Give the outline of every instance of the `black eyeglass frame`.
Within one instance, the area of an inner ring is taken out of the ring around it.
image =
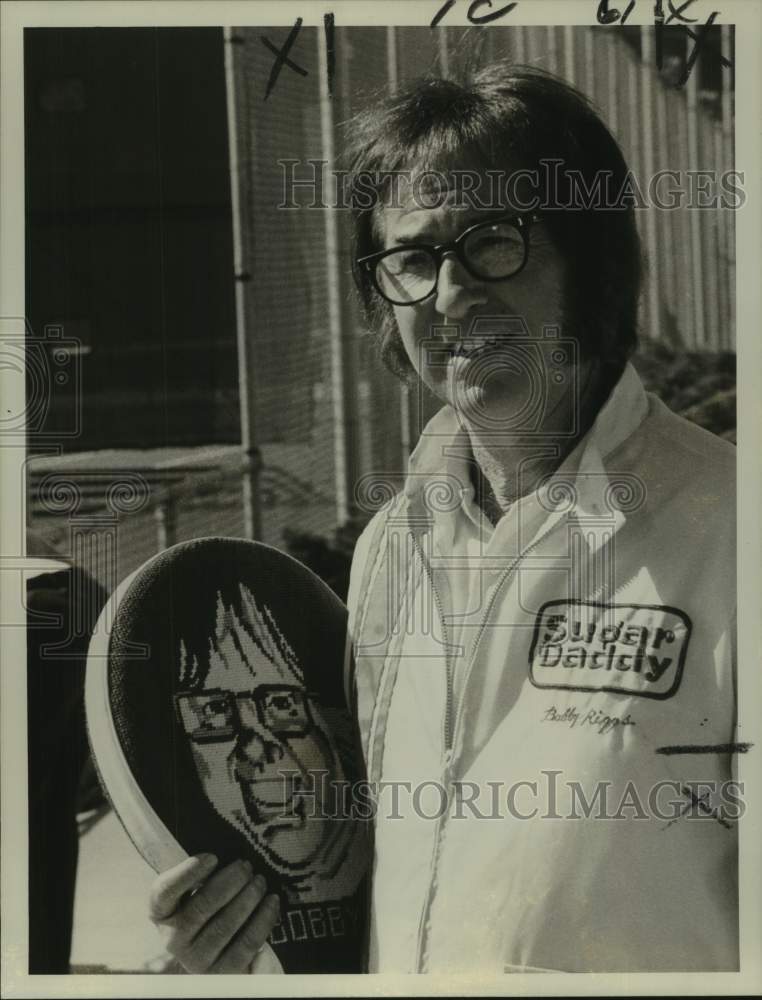
[[[384,300],[395,305],[416,305],[426,300],[436,293],[442,264],[447,254],[454,253],[456,257],[470,275],[480,281],[493,282],[509,280],[519,274],[525,267],[529,257],[531,225],[540,221],[540,216],[535,213],[523,215],[510,214],[478,222],[466,229],[453,241],[436,245],[424,243],[406,243],[367,255],[356,259],[356,264],[369,274],[374,287]],[[522,239],[524,250],[522,262],[519,268],[508,275],[496,277],[482,275],[468,263],[463,248],[465,240],[475,231],[497,225],[503,223],[509,223],[516,228]],[[377,276],[377,265],[386,257],[399,252],[411,250],[422,250],[431,254],[435,260],[436,270],[433,287],[429,293],[417,299],[401,301],[390,298],[381,288]]]
[[[282,738],[290,736],[303,735],[310,731],[315,725],[310,706],[310,693],[304,689],[295,685],[275,684],[258,684],[249,692],[234,692],[224,689],[210,689],[175,693],[174,699],[177,716],[181,726],[185,728],[181,707],[184,702],[206,698],[209,702],[216,699],[224,703],[225,707],[229,712],[232,725],[226,727],[204,729],[202,725],[193,733],[186,733],[194,742],[203,743],[224,742],[238,737],[243,728],[240,717],[239,700],[250,700],[254,703],[259,723],[268,728],[265,713],[265,700],[269,695],[282,694],[292,697],[297,694],[307,720],[305,724],[299,726],[299,730],[285,729],[272,729],[274,733]]]

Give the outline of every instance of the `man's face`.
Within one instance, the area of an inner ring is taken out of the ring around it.
[[[474,426],[485,420],[490,427],[503,426],[510,431],[520,431],[521,414],[531,411],[539,393],[547,431],[554,430],[553,421],[563,407],[558,406],[572,378],[579,378],[579,371],[567,371],[565,380],[558,377],[558,362],[548,362],[554,347],[544,335],[544,327],[556,327],[563,338],[565,264],[541,219],[531,225],[529,255],[525,266],[516,276],[500,281],[483,281],[475,278],[453,254],[443,259],[435,293],[419,304],[392,306],[405,351],[420,378],[442,400],[449,403]],[[495,218],[501,212],[455,204],[454,196],[437,208],[420,207],[404,189],[398,207],[383,207],[379,221],[385,249],[412,242],[439,244],[455,240],[464,230],[482,221]]]
[[[331,808],[321,798],[324,771],[326,781],[342,779],[339,761],[320,723],[319,708],[308,699],[301,677],[273,641],[271,629],[247,592],[243,589],[246,626],[262,632],[267,656],[251,639],[232,611],[218,604],[218,629],[204,686],[177,695],[178,710],[204,790],[218,813],[247,836],[282,874],[302,875],[331,834],[331,819],[320,818],[322,808]],[[315,794],[304,802],[299,788]]]

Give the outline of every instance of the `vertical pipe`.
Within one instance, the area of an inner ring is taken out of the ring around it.
[[[534,64],[537,58],[537,38],[536,33],[539,29],[534,26],[527,26],[525,30],[526,56],[526,60],[528,64]]]
[[[625,116],[626,126],[623,130],[623,137],[629,165],[637,183],[644,176],[640,124],[642,115],[638,86],[641,70],[636,57],[624,43],[620,47],[626,63],[626,112]],[[644,293],[649,292],[653,283],[647,273],[647,284],[643,291],[639,305],[639,320],[643,321],[643,313],[645,309],[649,325],[651,318],[648,310],[649,302]],[[642,237],[645,224],[642,211],[636,211],[637,229]],[[653,262],[648,263],[653,267]]]
[[[657,240],[659,245],[660,293],[662,304],[661,317],[676,317],[677,288],[675,252],[676,241],[675,210],[656,206],[649,210],[656,213],[657,225]],[[664,85],[657,73],[655,77],[655,115],[657,140],[655,146],[656,155],[654,163],[657,173],[663,166],[670,170],[672,163],[669,153],[670,147],[670,138],[667,121],[667,96]],[[660,332],[663,340],[668,332],[661,324]],[[663,187],[659,194],[663,197]]]
[[[595,93],[595,48],[593,28],[584,28],[584,35],[585,84],[586,92],[588,96],[593,97]]]
[[[618,44],[613,37],[608,36],[606,40],[607,46],[607,61],[608,105],[609,128],[618,139],[618,124],[619,116],[618,112],[619,94],[617,70],[617,50]]]
[[[713,227],[713,242],[712,247],[716,262],[718,293],[718,299],[716,312],[717,320],[717,329],[716,342],[719,349],[730,350],[729,335],[729,263],[726,252],[727,240],[727,212],[719,205],[712,211]],[[723,140],[721,123],[712,122],[712,135],[714,150],[714,162],[715,178],[719,177],[725,165],[723,157]]]
[[[694,320],[694,310],[691,239],[691,210],[684,205],[679,210],[678,216],[679,244],[681,258],[678,273],[679,303],[678,307],[679,325],[684,345],[688,350],[696,350],[696,332]],[[676,124],[677,146],[674,166],[679,170],[684,178],[687,170],[692,168],[689,156],[687,109],[687,100],[684,89],[675,93],[674,107],[677,111]]]
[[[400,443],[403,469],[407,469],[407,463],[412,449],[410,393],[407,384],[401,382],[399,391],[400,433]],[[387,54],[387,74],[389,93],[393,95],[398,91],[399,74],[397,44],[397,27],[389,25],[386,30]]]
[[[518,25],[513,29],[515,60],[518,64],[527,62],[527,50],[526,29]]]
[[[251,539],[261,538],[261,512],[259,490],[261,459],[257,441],[255,404],[256,370],[247,332],[244,274],[247,270],[243,243],[237,120],[233,29],[227,26],[224,30],[224,52],[231,195],[232,229],[235,287],[236,335],[238,363],[239,406],[241,430],[241,465],[244,536]],[[245,121],[245,133],[250,136],[253,122]]]
[[[526,28],[521,26],[517,26],[513,28],[515,43],[514,47],[515,55],[515,62],[522,64],[527,63],[526,36]]]
[[[695,345],[699,349],[703,349],[706,343],[704,295],[704,281],[702,255],[701,226],[699,212],[695,209],[689,209],[691,260],[691,282],[690,295],[693,302],[693,316]],[[697,169],[699,156],[698,115],[698,66],[690,74],[685,87],[687,107],[687,136],[689,169]],[[686,34],[686,46],[690,44],[690,38]],[[686,57],[690,53],[687,48]]]
[[[574,85],[576,76],[575,67],[574,32],[573,26],[566,24],[563,28],[564,50],[564,72],[566,79]]]
[[[547,66],[550,71],[555,74],[559,74],[560,64],[556,29],[554,25],[548,25],[545,30],[545,36],[548,55],[547,60]]]
[[[437,31],[438,53],[439,57],[440,71],[441,76],[446,78],[449,77],[450,69],[449,54],[447,42],[447,28],[442,26],[437,26]]]
[[[335,487],[337,525],[347,522],[350,510],[350,484],[351,410],[346,387],[353,391],[355,387],[348,370],[351,364],[350,350],[343,334],[345,323],[342,306],[338,207],[330,206],[324,210],[328,311],[327,322],[329,333],[331,384],[333,419]],[[321,146],[323,157],[330,171],[335,168],[336,160],[335,142],[334,99],[328,91],[328,64],[323,32],[317,31],[316,36],[318,52],[319,94]],[[337,50],[342,51],[341,45],[337,45]]]
[[[157,534],[157,551],[162,551],[174,544],[176,540],[176,518],[175,501],[171,491],[167,490],[158,500],[154,509],[154,516]]]
[[[719,349],[720,327],[718,312],[718,271],[720,266],[716,252],[717,226],[717,207],[709,210],[699,210],[695,213],[699,216],[702,262],[705,331],[707,347],[715,350]],[[699,165],[701,169],[708,167],[714,170],[714,146],[712,138],[713,124],[709,110],[699,106],[697,115],[698,143],[701,160]]]
[[[735,241],[735,214],[731,208],[720,209],[725,222],[724,232],[725,238],[725,256],[727,261],[728,301],[728,347],[735,350],[736,338],[735,332],[736,314]],[[735,163],[733,108],[733,82],[730,70],[723,72],[721,109],[722,115],[722,169],[735,169]],[[722,25],[721,30],[721,53],[726,59],[731,60],[731,25]]]
[[[653,29],[647,26],[641,28],[642,59],[641,66],[642,94],[642,172],[639,179],[642,191],[647,191],[655,172],[655,164],[653,128],[656,118],[654,103],[653,75],[654,69],[654,48]],[[661,339],[659,299],[660,294],[659,281],[662,269],[658,257],[658,244],[656,228],[656,208],[651,205],[645,210],[645,239],[648,258],[648,336],[653,339]],[[637,134],[637,105],[635,111],[636,118],[633,124],[633,134]]]

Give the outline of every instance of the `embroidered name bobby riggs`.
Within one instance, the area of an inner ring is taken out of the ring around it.
[[[667,606],[600,604],[577,601],[553,601],[545,604],[538,613],[529,656],[531,682],[537,687],[611,691],[662,699],[672,696],[679,686],[691,630],[691,621],[684,612]]]

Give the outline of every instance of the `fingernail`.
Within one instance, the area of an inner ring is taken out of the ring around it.
[[[281,908],[281,904],[279,896],[275,894],[272,894],[267,897],[267,902],[272,910],[276,915],[280,913]]]
[[[246,859],[240,862],[241,865],[245,873],[250,876],[253,871],[252,865],[250,860]]]
[[[218,860],[215,855],[208,853],[202,853],[196,856],[196,860],[199,866],[205,871],[210,871],[218,865]]]
[[[253,883],[259,892],[263,893],[265,890],[267,885],[266,880],[263,875],[258,874],[253,878]]]

